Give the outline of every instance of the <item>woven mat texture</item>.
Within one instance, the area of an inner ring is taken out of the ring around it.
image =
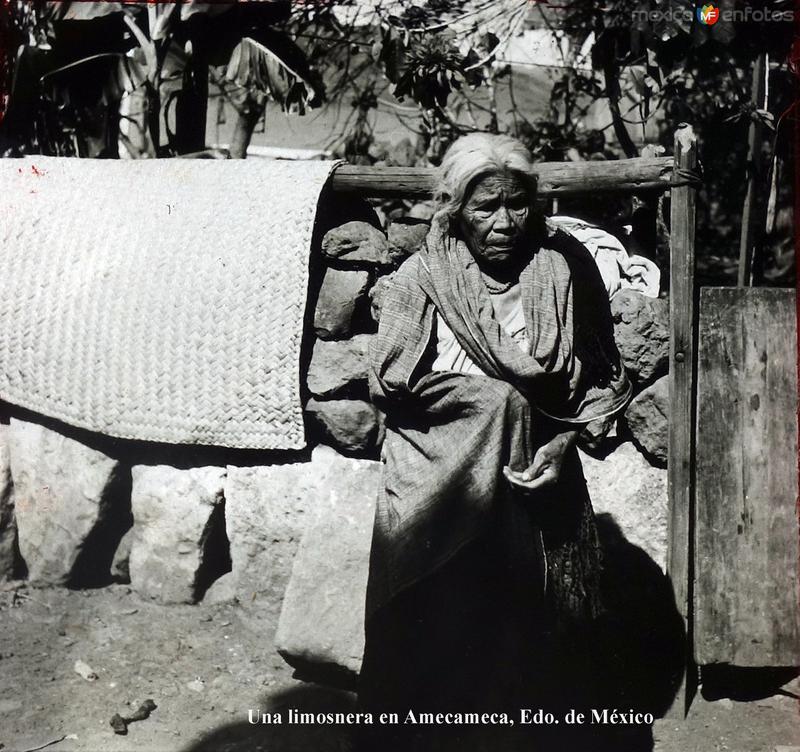
[[[185,160],[111,161],[35,157],[0,161],[0,399],[83,428],[117,437],[152,441],[263,449],[298,449],[305,445],[300,394],[300,348],[307,294],[309,250],[318,197],[336,162]]]

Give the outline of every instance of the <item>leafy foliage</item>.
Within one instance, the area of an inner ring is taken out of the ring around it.
[[[306,106],[318,107],[324,94],[324,88],[320,78],[309,66],[302,51],[290,40],[266,29],[258,35],[258,39],[246,35],[236,46],[226,68],[226,78],[240,87],[262,93],[278,103],[284,111],[305,114]]]
[[[13,0],[12,19],[23,49],[15,62],[17,83],[12,92],[10,117],[5,130],[24,150],[67,155],[116,156],[119,128],[119,110],[122,96],[140,95],[145,100],[144,121],[134,123],[150,146],[151,155],[168,155],[185,151],[187,142],[203,144],[208,65],[225,65],[230,83],[275,99],[285,110],[303,112],[306,107],[317,107],[324,96],[324,87],[298,47],[285,35],[270,26],[289,17],[289,2],[208,4],[191,1],[181,3],[52,2]],[[162,147],[162,125],[168,125],[172,111],[177,123],[175,131],[166,128],[167,146]],[[106,126],[100,128],[100,144],[94,144],[98,122]]]
[[[786,130],[789,121],[781,117],[791,106],[793,83],[784,64],[792,41],[792,24],[784,22],[760,23],[723,17],[714,26],[706,27],[696,21],[693,4],[679,0],[608,0],[601,6],[589,0],[572,0],[558,16],[557,22],[578,44],[593,34],[592,68],[603,77],[602,91],[588,90],[589,98],[608,100],[618,141],[630,157],[638,152],[628,132],[631,127],[650,122],[658,124],[658,141],[669,153],[675,129],[683,122],[691,123],[698,134],[705,184],[699,195],[697,237],[700,261],[719,282],[720,274],[729,275],[733,268],[730,259],[736,254],[746,182],[748,129],[753,120],[764,124],[768,139],[762,146],[773,172],[791,161]],[[543,143],[549,154],[574,148],[583,158],[589,156],[581,144],[581,131],[566,121],[553,133],[554,116],[527,135],[535,148]],[[770,105],[768,111],[751,103],[751,75],[756,58],[765,53],[773,63],[770,79]],[[634,118],[614,110],[620,96],[619,82],[624,76],[637,95],[640,105]],[[779,14],[793,7],[787,0],[767,0],[758,4],[758,11]],[[772,198],[786,207],[788,184],[784,183]],[[553,90],[553,103],[564,98],[568,88]],[[722,8],[745,10],[749,4],[722,3]],[[759,176],[763,182],[762,197],[768,195],[768,176]],[[578,79],[570,75],[573,88]]]
[[[451,141],[470,130],[510,128],[529,145],[538,160],[606,159],[638,155],[644,133],[669,150],[678,123],[691,122],[698,133],[706,178],[698,207],[698,246],[707,257],[724,258],[735,254],[744,189],[748,129],[753,121],[763,124],[767,137],[763,147],[772,171],[764,183],[773,185],[773,216],[785,216],[790,139],[787,134],[793,87],[793,75],[782,65],[791,43],[792,24],[721,20],[711,27],[698,23],[691,0],[574,0],[564,3],[531,3],[525,0],[374,0],[370,25],[350,24],[336,9],[357,10],[368,4],[347,0],[336,7],[324,0],[306,0],[289,8],[289,2],[217,4],[193,2],[141,5],[125,3],[0,0],[13,10],[11,32],[25,50],[16,63],[17,83],[5,130],[28,135],[24,148],[63,154],[112,154],[117,140],[113,113],[123,95],[144,97],[146,120],[142,125],[160,155],[181,151],[179,134],[167,132],[165,148],[159,130],[167,111],[186,111],[186,94],[196,89],[205,68],[237,109],[256,113],[268,97],[290,112],[321,104],[326,94],[317,68],[324,69],[329,106],[351,105],[340,136],[347,159],[372,162],[377,158],[372,132],[373,114],[386,88],[407,105],[397,108],[418,134],[429,163],[436,164]],[[532,24],[567,37],[573,49],[591,48],[590,68],[566,60],[552,86],[544,113],[529,119],[514,104],[514,72],[497,61],[507,41]],[[766,109],[750,102],[753,61],[765,52],[771,58],[770,105]],[[588,130],[587,115],[596,103],[607,105],[611,121],[607,128]],[[498,112],[497,90],[511,92],[513,125],[504,124]],[[774,14],[793,9],[791,0],[762,0],[757,10]],[[737,0],[720,0],[721,9],[752,7]],[[636,106],[628,109],[630,93],[635,94]]]
[[[448,30],[413,36],[400,32],[395,26],[385,29],[381,40],[372,49],[377,62],[382,65],[388,80],[394,84],[393,94],[401,101],[408,95],[424,109],[445,108],[451,93],[465,86],[478,87],[484,79],[481,69],[474,66],[479,57],[473,47],[465,55],[458,50],[456,34]],[[495,35],[487,35],[487,43],[493,49],[497,43]]]

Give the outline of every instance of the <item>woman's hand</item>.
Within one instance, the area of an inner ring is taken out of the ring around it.
[[[508,467],[503,467],[503,474],[510,484],[516,488],[528,492],[532,492],[544,487],[548,487],[557,483],[566,452],[575,442],[579,432],[575,430],[569,430],[557,434],[537,450],[532,463],[525,471],[515,471]]]

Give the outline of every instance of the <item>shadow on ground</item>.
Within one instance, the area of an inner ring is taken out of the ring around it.
[[[280,693],[264,697],[253,709],[256,717],[264,713],[272,717],[276,714],[281,717],[282,723],[236,723],[218,728],[190,747],[184,748],[183,752],[295,752],[350,752],[354,749],[353,740],[354,733],[353,726],[315,723],[309,724],[289,723],[289,710],[301,714],[330,714],[356,712],[356,698],[353,693],[312,684],[305,684]]]
[[[628,541],[610,515],[602,514],[596,518],[604,555],[604,600],[607,612],[598,625],[600,647],[599,666],[614,707],[651,713],[658,718],[668,710],[682,681],[686,659],[684,623],[676,607],[671,582],[645,551]]]
[[[596,625],[596,658],[605,706],[627,712],[652,713],[656,718],[669,708],[682,679],[685,656],[683,622],[675,606],[671,585],[661,570],[644,551],[629,542],[609,515],[598,515],[598,528],[604,548],[604,588],[606,611]],[[356,698],[353,693],[309,683],[263,698],[254,710],[255,715],[279,713],[282,723],[237,723],[218,728],[182,752],[308,752],[351,752],[355,747],[356,728],[352,726],[314,723],[304,724],[289,723],[289,709],[296,713],[327,714],[356,712]],[[653,749],[652,729],[647,724],[633,727],[606,727],[608,737],[598,728],[598,742],[617,752],[648,752]]]
[[[705,666],[701,668],[702,684],[701,691],[704,699],[711,701],[725,698],[741,702],[755,701],[778,695],[800,700],[800,696],[783,688],[783,686],[800,675],[800,669],[793,667],[738,667],[722,664]]]
[[[603,553],[603,570],[602,585],[604,612],[592,626],[591,649],[598,689],[596,696],[602,707],[624,714],[649,714],[656,718],[663,716],[671,706],[683,679],[686,658],[684,622],[676,607],[671,582],[644,550],[628,541],[610,514],[599,514],[596,520]],[[610,724],[595,727],[591,738],[592,752],[651,752],[654,748],[653,728],[650,724]]]

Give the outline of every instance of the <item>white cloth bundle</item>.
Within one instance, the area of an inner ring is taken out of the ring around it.
[[[658,298],[660,289],[660,270],[653,261],[642,256],[629,254],[617,237],[584,220],[567,216],[554,216],[549,219],[582,242],[591,253],[598,267],[610,298],[622,289],[633,289],[648,297]]]

